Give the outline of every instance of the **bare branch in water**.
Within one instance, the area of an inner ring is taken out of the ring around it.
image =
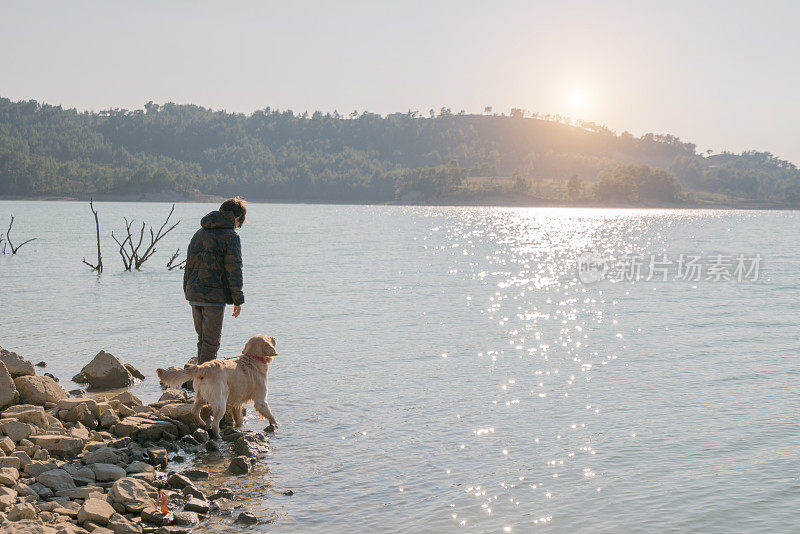
[[[131,233],[130,229],[133,221],[128,222],[127,218],[124,218],[126,229],[127,236],[125,238],[122,242],[119,241],[112,231],[112,237],[119,246],[119,253],[122,259],[126,271],[130,271],[132,266],[132,258],[124,246],[132,241]]]
[[[93,207],[93,199],[90,198],[90,208],[93,213],[96,225],[97,253],[97,264],[93,265],[86,261],[84,257],[83,263],[90,267],[99,273],[102,273],[103,269],[103,265],[102,261],[100,241],[100,233],[99,224],[98,213]]]
[[[180,254],[180,249],[177,249],[172,255],[166,265],[169,271],[178,268],[183,269],[186,263],[186,259],[176,264],[174,263]]]
[[[6,232],[6,240],[8,245],[11,249],[12,255],[15,255],[22,246],[36,240],[38,238],[32,238],[25,241],[15,247],[12,242],[10,236],[10,232],[12,228],[14,220],[13,214],[11,217],[11,221],[8,228]],[[5,247],[4,245],[3,251],[5,251]]]
[[[137,271],[157,250],[154,246],[180,224],[180,220],[167,228],[175,208],[174,203],[167,217],[158,232],[154,232],[152,226],[148,229],[147,225],[144,221],[139,231],[138,239],[134,245],[135,238],[131,231],[133,220],[129,222],[126,217],[125,220],[127,237],[121,242],[115,237],[112,231],[112,236],[120,247],[120,252],[126,270],[130,270],[134,267]],[[145,230],[149,230],[150,242],[143,252],[139,253],[144,242]]]

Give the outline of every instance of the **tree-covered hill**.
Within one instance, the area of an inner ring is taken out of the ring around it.
[[[673,202],[689,199],[693,192],[783,204],[800,203],[800,172],[794,165],[763,152],[706,156],[697,154],[694,145],[668,135],[620,135],[591,123],[571,124],[514,110],[509,116],[452,114],[447,108],[421,116],[417,111],[382,116],[366,112],[347,115],[264,110],[247,115],[215,111],[192,105],[146,103],[144,110],[110,110],[92,114],[34,102],[15,102],[0,98],[0,195],[41,196],[134,195],[147,192],[199,193],[224,196],[238,194],[253,200],[364,201],[383,202],[396,201],[447,202],[500,195],[517,196],[525,201],[594,200],[601,202]]]

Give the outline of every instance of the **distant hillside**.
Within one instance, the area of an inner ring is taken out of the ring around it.
[[[517,109],[510,116],[454,114],[445,109],[422,116],[417,111],[390,115],[299,113],[266,109],[249,115],[228,113],[190,105],[148,103],[143,110],[113,110],[91,113],[31,102],[14,102],[0,97],[0,196],[110,196],[168,194],[188,196],[239,194],[253,200],[388,202],[478,202],[483,198],[507,198],[519,203],[556,202],[642,203],[750,201],[779,205],[800,205],[800,170],[768,153],[697,155],[694,145],[668,135],[648,134],[637,138],[626,132],[620,135],[591,123],[572,125],[539,117],[526,117]]]

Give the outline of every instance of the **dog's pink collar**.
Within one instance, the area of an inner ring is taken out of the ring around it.
[[[267,359],[260,356],[252,355],[245,355],[247,356],[255,359],[265,364],[268,364],[269,362]]]

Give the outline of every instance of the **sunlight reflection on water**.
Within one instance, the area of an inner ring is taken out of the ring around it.
[[[271,441],[268,468],[247,479],[224,478],[267,523],[256,528],[271,531],[425,531],[526,532],[536,528],[605,531],[792,529],[797,520],[799,435],[796,378],[798,295],[796,212],[774,212],[253,205],[242,235],[247,300],[241,319],[226,319],[222,353],[234,356],[248,336],[259,331],[275,335],[282,353],[270,369],[270,402],[282,425]],[[143,273],[120,273],[110,246],[105,252],[109,268],[99,279],[82,268],[79,258],[92,247],[93,230],[82,203],[0,203],[0,221],[13,209],[26,214],[27,230],[41,238],[24,256],[0,258],[6,306],[0,307],[0,345],[49,362],[48,369],[65,379],[102,347],[152,375],[155,367],[183,361],[193,347],[191,320],[180,292],[180,276],[153,262]],[[576,256],[587,249],[606,256],[695,252],[760,252],[767,260],[767,276],[752,283],[635,282],[583,284],[576,277]],[[111,228],[126,212],[156,220],[169,208],[162,204],[107,204],[100,204],[101,222]],[[175,213],[184,221],[164,249],[182,248],[208,205],[178,205]],[[137,386],[137,393],[153,401],[160,391],[151,378]],[[200,529],[225,531],[229,520],[222,518]],[[265,423],[250,414],[247,425],[260,430]],[[75,230],[64,236],[60,221],[71,220]]]

